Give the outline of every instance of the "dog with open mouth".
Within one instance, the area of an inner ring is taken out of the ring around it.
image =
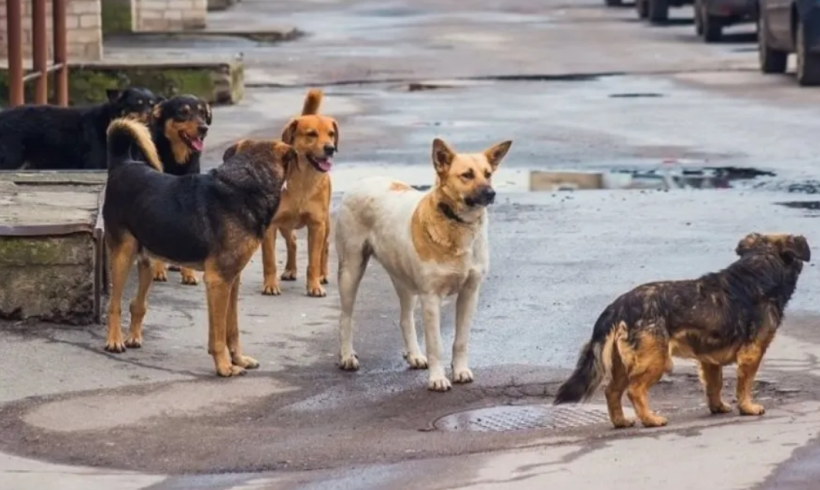
[[[185,94],[172,97],[155,105],[152,112],[151,131],[154,142],[165,173],[178,176],[199,174],[201,170],[200,160],[204,145],[204,141],[212,121],[212,112],[208,103],[195,95]],[[156,259],[152,264],[154,281],[168,281],[167,265]],[[180,266],[181,282],[186,285],[196,285],[198,280],[194,271]]]
[[[339,127],[335,119],[319,114],[323,93],[320,89],[311,89],[306,96],[301,115],[291,120],[286,126],[282,134],[282,141],[294,147],[298,155],[297,165],[291,167],[286,178],[286,188],[283,192],[281,205],[262,243],[264,287],[263,295],[281,295],[280,280],[294,281],[297,274],[295,229],[308,228],[308,262],[306,288],[308,297],[323,297],[327,295],[323,285],[328,283],[328,262],[330,219],[331,181],[329,173],[333,164],[332,159],[339,147]],[[275,253],[275,241],[278,230],[286,241],[287,257],[285,269],[281,277],[277,276]]]

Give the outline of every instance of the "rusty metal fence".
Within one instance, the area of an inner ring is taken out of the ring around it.
[[[68,80],[66,14],[66,0],[52,0],[53,54],[53,61],[50,65],[48,60],[46,0],[32,0],[32,71],[24,75],[23,60],[22,16],[22,0],[6,0],[7,18],[7,43],[9,106],[14,107],[25,103],[24,84],[28,81],[35,81],[34,104],[48,104],[48,73],[54,73],[54,93],[56,105],[68,106]]]

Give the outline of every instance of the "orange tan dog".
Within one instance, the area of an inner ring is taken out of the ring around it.
[[[330,222],[331,179],[328,173],[332,166],[332,157],[338,151],[339,133],[337,122],[332,118],[318,114],[323,94],[321,90],[315,89],[309,91],[304,102],[302,115],[289,122],[282,133],[282,141],[294,147],[299,155],[298,164],[290,170],[279,210],[265,236],[262,245],[264,286],[263,295],[280,295],[281,291],[276,267],[275,248],[276,231],[280,232],[285,240],[287,248],[287,258],[285,270],[281,276],[281,280],[294,281],[297,275],[295,230],[307,226],[308,232],[307,295],[313,297],[324,297],[327,293],[322,285],[328,283],[328,257]]]
[[[456,325],[452,365],[454,383],[470,383],[474,376],[468,366],[467,345],[471,320],[476,307],[480,286],[489,266],[488,229],[486,207],[494,201],[495,193],[491,183],[492,176],[511,146],[511,141],[503,142],[477,154],[456,154],[442,139],[433,141],[432,159],[437,175],[436,186],[427,193],[416,191],[406,184],[385,178],[373,177],[363,180],[345,194],[338,214],[335,244],[339,259],[338,281],[341,300],[340,335],[340,368],[353,371],[360,367],[352,342],[352,312],[359,285],[370,257],[374,257],[388,273],[399,296],[401,313],[400,320],[405,350],[403,355],[411,368],[423,369],[429,366],[428,390],[446,391],[452,388],[441,364],[440,311],[443,298],[456,294]],[[417,339],[413,313],[417,297],[421,297],[427,358],[421,353]]]

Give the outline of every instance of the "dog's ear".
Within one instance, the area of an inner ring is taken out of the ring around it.
[[[337,153],[339,150],[339,130],[337,122],[333,119],[334,137],[334,145],[336,149]]]
[[[512,141],[508,140],[490,147],[483,152],[494,173],[495,171],[505,156],[512,145]]]
[[[208,126],[210,126],[212,122],[212,110],[210,106],[207,102],[204,102],[205,117],[205,121]]]
[[[750,233],[740,240],[737,246],[735,251],[738,256],[742,256],[752,250],[759,247],[763,239],[762,235],[758,233]]]
[[[118,89],[106,89],[106,96],[108,100],[108,101],[112,103],[117,101],[122,93],[122,91]]]
[[[282,141],[291,146],[294,142],[296,133],[298,126],[298,119],[295,119],[289,123],[285,128],[282,134]]]
[[[455,153],[448,144],[439,138],[435,138],[432,147],[432,157],[434,168],[439,175],[443,175],[447,173],[455,157]]]
[[[800,235],[795,236],[793,235],[789,235],[782,244],[782,253],[800,261],[806,262],[810,262],[811,256],[810,248],[806,238]]]
[[[290,164],[291,164],[296,160],[298,156],[294,148],[288,144],[281,142],[274,142],[274,151],[275,155],[279,158],[283,165],[286,171]]]
[[[240,140],[227,148],[223,154],[223,162],[225,162],[234,156],[238,152],[239,147],[243,140]]]

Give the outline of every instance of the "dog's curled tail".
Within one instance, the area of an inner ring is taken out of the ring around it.
[[[310,89],[307,94],[303,106],[302,115],[314,115],[318,114],[322,102],[323,96],[323,91],[320,89]]]
[[[592,338],[582,349],[574,371],[570,376],[559,388],[553,403],[554,405],[586,401],[593,395],[611,369],[612,350],[617,348],[618,339],[626,332],[626,324],[622,321],[615,323],[609,311],[605,311],[596,323]]]
[[[148,127],[139,121],[127,118],[119,118],[111,122],[107,130],[107,154],[109,172],[114,169],[129,161],[143,161],[156,170],[162,173],[163,167]]]

